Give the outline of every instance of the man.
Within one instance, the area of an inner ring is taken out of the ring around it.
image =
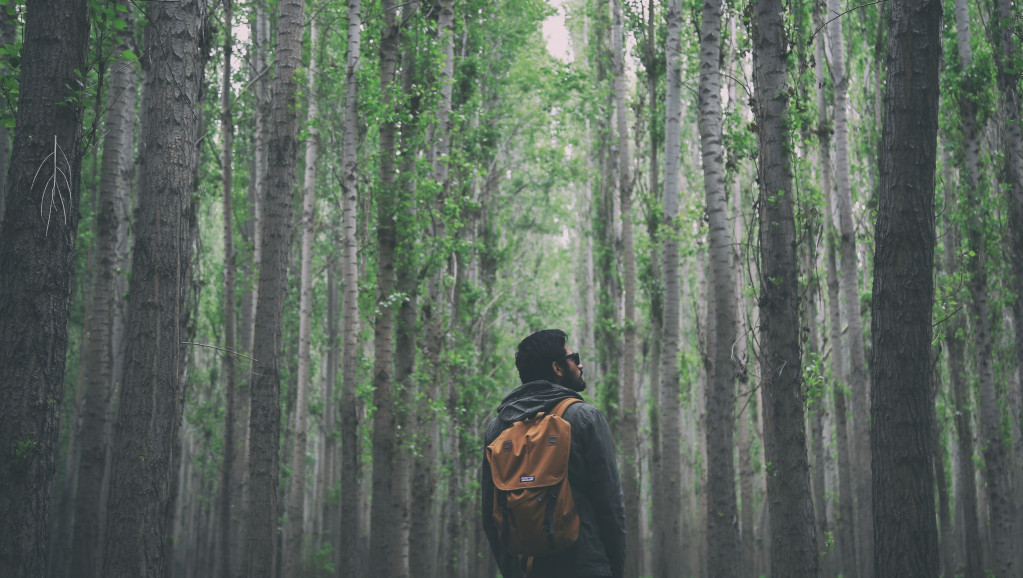
[[[569,406],[562,417],[572,426],[568,476],[580,520],[579,538],[575,544],[562,552],[533,560],[530,578],[556,578],[619,577],[623,576],[626,542],[624,506],[616,459],[616,452],[610,430],[602,413],[591,405],[579,402]],[[484,448],[515,422],[549,411],[564,398],[583,398],[578,394],[586,389],[580,357],[566,346],[566,333],[560,330],[550,329],[534,333],[519,343],[515,359],[522,385],[506,396],[497,410],[498,416],[488,425],[484,438]],[[522,574],[519,559],[511,554],[500,540],[492,514],[495,489],[489,465],[485,457],[481,471],[481,500],[483,525],[498,565],[505,578],[518,578]]]

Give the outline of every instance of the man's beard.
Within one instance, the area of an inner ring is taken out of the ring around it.
[[[561,385],[562,385],[574,391],[579,392],[583,392],[587,386],[586,382],[581,373],[578,378],[566,377]]]

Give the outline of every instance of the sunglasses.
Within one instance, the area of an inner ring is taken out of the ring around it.
[[[580,360],[580,356],[578,352],[574,352],[566,355],[561,360],[570,360],[577,366],[579,366],[581,362]]]

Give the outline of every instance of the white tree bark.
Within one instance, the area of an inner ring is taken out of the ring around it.
[[[292,454],[290,491],[287,502],[287,523],[285,556],[285,578],[296,578],[302,575],[304,502],[306,485],[306,453],[309,431],[308,401],[311,371],[312,282],[313,272],[313,246],[315,234],[315,204],[316,164],[318,156],[318,109],[316,80],[317,70],[316,56],[318,37],[317,21],[310,20],[310,59],[307,69],[308,110],[307,125],[308,136],[305,151],[304,186],[302,221],[298,363],[298,371],[295,407],[294,442]]]
[[[357,574],[357,559],[361,502],[359,498],[358,414],[356,397],[358,352],[358,288],[357,219],[358,201],[357,178],[359,113],[358,108],[358,73],[362,23],[361,16],[362,0],[350,0],[348,7],[348,40],[346,62],[345,116],[342,132],[342,275],[341,333],[342,345],[342,390],[340,404],[341,442],[340,544],[338,564],[340,578],[354,578]]]
[[[681,133],[682,113],[681,90],[681,48],[682,0],[669,0],[667,8],[667,45],[665,153],[663,236],[664,307],[660,398],[661,458],[660,484],[655,489],[664,492],[654,496],[654,502],[665,515],[655,515],[656,528],[653,535],[661,542],[655,546],[656,554],[652,568],[654,576],[672,576],[683,567],[681,476],[681,447],[682,429],[680,409],[680,381],[678,362],[681,310],[681,278],[679,260],[679,242],[677,238],[681,171]]]
[[[873,565],[873,548],[870,479],[870,460],[869,389],[860,306],[855,228],[853,222],[849,162],[848,127],[848,78],[845,65],[845,47],[841,19],[836,19],[826,27],[831,46],[831,69],[834,92],[835,189],[839,221],[841,266],[840,285],[848,329],[847,338],[849,371],[848,378],[852,394],[854,459],[855,463],[856,522],[859,573],[864,578],[871,578]],[[838,0],[827,0],[828,20],[843,11]]]

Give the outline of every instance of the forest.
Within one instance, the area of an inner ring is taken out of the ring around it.
[[[587,369],[586,400],[604,413],[616,443],[628,532],[625,577],[1023,577],[1023,212],[1023,8],[1008,0],[0,0],[0,577],[408,577],[495,578],[499,575],[480,521],[482,435],[503,397],[520,384],[513,360],[517,342],[537,329],[563,328]]]

